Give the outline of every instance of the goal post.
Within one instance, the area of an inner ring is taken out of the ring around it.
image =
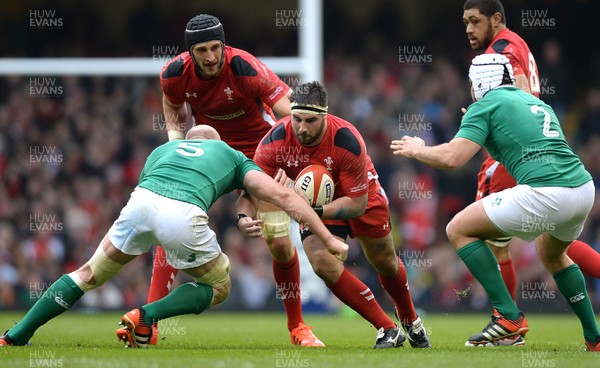
[[[158,76],[164,63],[150,57],[146,58],[0,58],[0,76],[16,75],[29,76],[65,76],[69,75],[90,76]],[[263,62],[275,73],[281,75],[299,75],[302,81],[318,80],[322,82],[323,69],[322,0],[299,0],[299,8],[303,22],[298,28],[299,55],[295,57],[257,57]]]

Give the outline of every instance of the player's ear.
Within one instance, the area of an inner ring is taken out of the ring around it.
[[[497,12],[493,14],[490,19],[492,28],[496,28],[502,24],[502,16],[500,12]]]

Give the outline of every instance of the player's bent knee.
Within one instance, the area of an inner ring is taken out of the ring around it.
[[[267,244],[271,255],[273,259],[279,262],[286,262],[292,259],[295,252],[295,248],[291,240],[290,236],[285,236],[283,237],[278,237],[267,240]]]
[[[270,240],[274,238],[290,236],[290,217],[286,212],[282,211],[270,211],[268,212],[258,212],[257,215],[258,219],[262,220],[262,230],[263,236],[266,240]]]
[[[311,265],[315,274],[319,277],[325,282],[330,284],[335,283],[343,271],[343,265],[337,265],[321,260],[317,260],[313,259],[311,262]]]
[[[460,237],[460,235],[457,230],[458,230],[457,227],[454,222],[454,218],[447,224],[446,229],[446,234],[448,238],[448,239],[453,246],[457,246],[456,245]]]
[[[82,267],[76,271],[70,273],[69,275],[82,291],[86,292],[102,285],[121,271],[124,266],[106,256],[102,247],[99,247],[87,263]]]
[[[210,305],[216,305],[224,301],[229,295],[231,287],[231,283],[229,274],[230,270],[230,261],[226,254],[221,253],[219,258],[210,271],[202,276],[194,279],[199,283],[209,285],[213,288],[213,297]]]
[[[210,306],[218,305],[219,304],[226,300],[230,293],[231,287],[231,282],[229,281],[228,283],[220,285],[218,288],[213,288],[213,297]]]

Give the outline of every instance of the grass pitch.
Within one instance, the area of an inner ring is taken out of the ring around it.
[[[525,347],[469,348],[462,346],[470,334],[480,331],[489,321],[489,316],[482,315],[448,314],[427,315],[423,318],[434,348],[424,350],[411,348],[407,341],[402,349],[372,350],[376,331],[360,318],[325,315],[306,315],[305,319],[320,339],[328,346],[324,349],[308,349],[290,345],[284,314],[240,313],[209,312],[198,316],[184,316],[161,321],[161,337],[158,347],[147,349],[125,349],[114,334],[121,313],[85,314],[67,313],[49,322],[34,335],[31,346],[0,348],[0,367],[58,367],[147,368],[170,367],[184,368],[201,367],[242,367],[246,368],[271,367],[452,367],[599,367],[600,355],[586,352],[579,322],[573,315],[551,315],[527,314],[530,329]],[[7,329],[24,314],[3,312],[0,316],[0,328]]]

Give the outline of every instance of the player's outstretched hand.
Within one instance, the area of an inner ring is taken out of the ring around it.
[[[338,259],[343,262],[347,259],[349,247],[347,244],[341,241],[334,237],[333,236],[333,240],[326,245],[328,249],[328,251]]]
[[[425,144],[424,140],[418,137],[403,136],[400,140],[392,140],[390,147],[394,155],[398,155],[403,156],[409,158],[413,158],[417,150],[426,145]]]
[[[262,220],[254,220],[250,217],[244,217],[239,220],[237,225],[239,230],[246,236],[249,237],[254,238],[262,236]]]

